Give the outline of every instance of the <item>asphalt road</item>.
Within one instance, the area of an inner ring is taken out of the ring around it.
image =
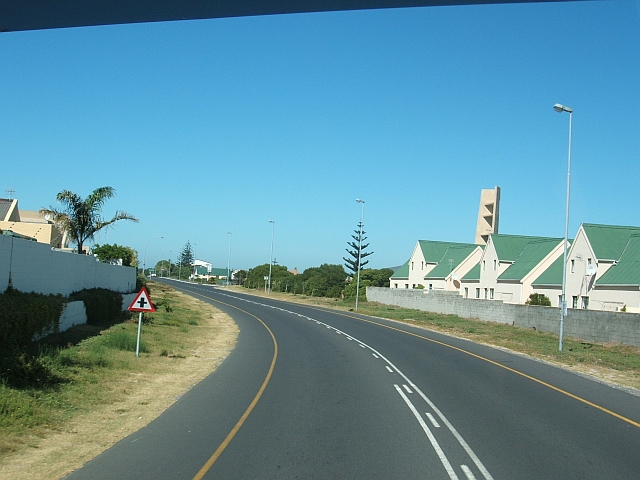
[[[171,282],[175,287],[213,304],[233,317],[241,329],[236,348],[216,371],[182,397],[158,419],[122,441],[68,477],[75,479],[143,478],[164,479],[296,479],[606,479],[640,479],[640,397],[524,357],[390,321],[234,293],[208,286]]]

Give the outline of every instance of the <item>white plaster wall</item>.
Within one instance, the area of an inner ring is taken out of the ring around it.
[[[75,301],[67,303],[63,311],[59,320],[59,331],[62,332],[67,330],[75,325],[86,324],[87,319],[85,306],[83,301]]]
[[[66,296],[73,292],[88,288],[103,288],[123,293],[129,293],[135,289],[136,281],[136,268],[111,265],[98,262],[94,257],[56,251],[52,251],[49,245],[2,235],[0,235],[0,291],[4,291],[8,286],[10,276],[14,288],[20,291],[48,294],[61,294]]]

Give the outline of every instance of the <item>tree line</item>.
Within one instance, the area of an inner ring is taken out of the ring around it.
[[[272,265],[271,276],[271,291],[313,296],[317,296],[334,298],[355,299],[356,293],[356,285],[355,278],[347,273],[342,265],[325,263],[317,267],[308,268],[299,274],[288,270],[287,266]],[[241,270],[235,273],[235,281],[247,288],[268,290],[269,263],[265,263],[248,270]],[[360,299],[365,299],[366,286],[389,287],[389,277],[393,274],[393,270],[388,268],[381,269],[364,269],[360,271]]]

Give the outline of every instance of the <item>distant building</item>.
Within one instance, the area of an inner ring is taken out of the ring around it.
[[[67,248],[69,241],[67,233],[59,230],[51,220],[47,218],[38,211],[19,210],[17,199],[0,199],[0,230],[4,231],[8,231],[34,239],[40,243],[46,243],[56,248]]]

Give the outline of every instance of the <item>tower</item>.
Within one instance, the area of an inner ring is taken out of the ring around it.
[[[485,189],[481,190],[481,194],[475,238],[475,243],[479,245],[486,245],[489,235],[493,233],[498,233],[499,219],[500,187],[497,186],[493,189]]]

